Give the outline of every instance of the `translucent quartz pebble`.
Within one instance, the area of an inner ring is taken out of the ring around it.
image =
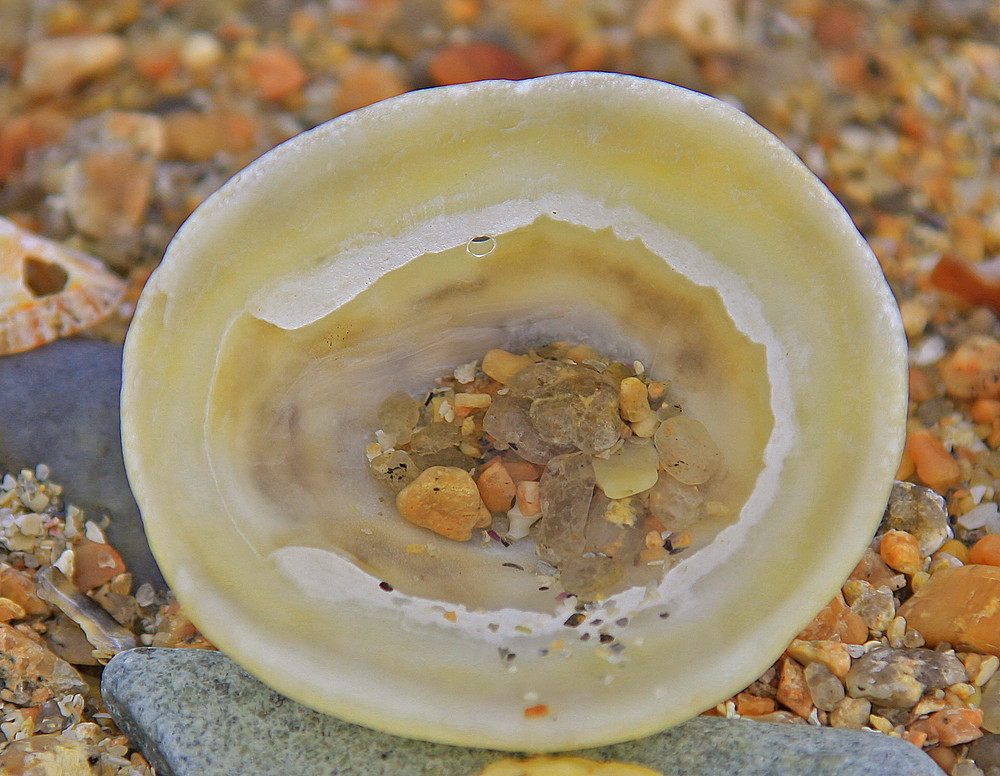
[[[595,597],[608,592],[623,579],[623,570],[621,562],[617,559],[599,555],[576,557],[566,562],[561,570],[560,581],[566,592],[585,599]]]
[[[542,439],[528,417],[531,400],[525,398],[508,395],[502,395],[495,398],[483,419],[483,427],[485,432],[502,445],[508,445],[522,458],[533,463],[546,464],[553,456],[572,451],[569,446],[554,445]]]
[[[629,439],[617,452],[613,453],[606,459],[595,457],[593,461],[596,483],[610,499],[622,499],[649,489],[656,484],[658,478],[659,456],[654,446],[649,442]]]
[[[414,430],[420,418],[420,407],[414,399],[403,391],[397,391],[386,398],[382,403],[377,412],[378,421],[382,430],[393,437],[397,445],[403,445],[409,443]]]
[[[591,503],[585,530],[585,552],[607,555],[615,558],[627,565],[633,561],[644,546],[645,533],[642,516],[636,512],[640,506],[637,499],[628,498],[619,500],[610,500],[599,488],[595,493]]]
[[[460,468],[436,466],[428,469],[398,493],[396,501],[400,515],[414,524],[427,528],[447,538],[463,541],[470,539],[474,529],[487,527],[493,518],[482,501],[476,484],[468,472]]]
[[[982,697],[979,705],[983,712],[984,716],[982,727],[991,733],[1000,733],[1000,673],[996,673],[986,684],[982,691]]]
[[[508,384],[512,394],[532,399],[529,411],[530,422],[543,439],[553,445],[569,445],[584,452],[593,453],[608,449],[618,441],[622,423],[619,415],[617,386],[615,382],[593,369],[583,366],[550,362],[541,362],[526,367],[513,376]]]
[[[700,509],[704,499],[696,486],[683,483],[667,473],[660,473],[657,481],[646,494],[647,503],[650,511],[668,530],[674,531],[689,527],[700,515]]]
[[[654,435],[654,442],[664,469],[682,483],[697,485],[706,482],[718,469],[721,458],[720,451],[702,423],[684,415],[679,415],[666,420],[659,426]]]
[[[382,481],[394,492],[398,492],[415,479],[420,472],[420,468],[410,455],[404,451],[396,450],[391,450],[375,457],[370,463],[371,472],[376,479]]]
[[[577,452],[553,457],[548,463],[539,483],[539,492],[542,517],[537,525],[536,544],[538,555],[545,560],[558,565],[564,561],[582,554],[585,542],[585,529],[595,486],[593,467],[589,455]]]
[[[450,447],[457,447],[461,441],[461,431],[459,427],[451,424],[439,421],[424,427],[413,433],[410,443],[410,448],[413,453],[423,455],[437,453]]]

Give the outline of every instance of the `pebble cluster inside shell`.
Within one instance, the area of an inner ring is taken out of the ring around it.
[[[304,704],[360,724],[414,738],[511,750],[563,750],[636,738],[680,722],[727,698],[758,676],[839,588],[878,525],[902,448],[906,402],[905,344],[897,309],[874,257],[836,200],[792,153],[746,116],[722,102],[659,82],[612,74],[580,73],[519,82],[485,82],[412,93],[348,114],[280,145],[231,180],[184,224],[143,292],[126,344],[122,412],[126,465],[155,555],[182,605],[209,639],[268,684]],[[533,550],[448,540],[401,520],[369,473],[364,455],[381,401],[395,391],[420,392],[436,377],[497,347],[516,352],[555,339],[583,342],[622,360],[640,360],[655,378],[667,381],[720,445],[724,473],[712,498],[726,507],[692,529],[692,550],[651,585],[629,588],[579,611],[574,600],[540,584]]]

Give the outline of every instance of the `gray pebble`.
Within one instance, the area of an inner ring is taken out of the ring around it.
[[[896,481],[892,489],[886,510],[876,536],[882,536],[890,530],[902,530],[910,533],[917,538],[921,554],[925,557],[937,551],[948,539],[952,538],[952,532],[949,526],[945,499],[940,495],[931,489],[908,482]]]
[[[975,762],[977,766],[989,776],[1000,776],[1000,734],[988,734],[969,744],[967,756]]]
[[[63,498],[85,510],[88,517],[99,521],[104,513],[113,519],[107,531],[108,541],[118,550],[138,585],[148,581],[160,590],[166,587],[146,541],[138,508],[127,481],[121,448],[119,399],[122,377],[122,348],[109,343],[77,339],[60,340],[33,351],[0,357],[0,401],[5,409],[0,415],[0,469],[15,473],[43,462],[50,467],[52,479],[64,487]]]
[[[885,647],[877,647],[854,661],[846,679],[847,692],[854,698],[865,698],[880,706],[905,709],[914,706],[927,690],[940,689],[959,682],[967,682],[968,675],[962,662],[955,656],[924,648],[896,649]]]
[[[270,690],[220,653],[202,650],[141,648],[118,654],[104,670],[102,690],[107,709],[162,776],[228,776],[232,774],[323,776],[471,776],[490,762],[515,755],[489,750],[461,748],[404,739],[349,724],[304,708]],[[940,768],[913,745],[877,734],[794,725],[699,717],[672,729],[637,741],[577,752],[588,758],[638,763],[672,776],[940,776]]]
[[[804,670],[805,680],[814,704],[818,708],[824,711],[833,711],[845,696],[844,684],[822,663],[809,663]]]

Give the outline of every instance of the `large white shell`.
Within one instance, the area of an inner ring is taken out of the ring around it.
[[[881,515],[902,447],[906,403],[905,346],[899,315],[875,259],[836,200],[798,160],[766,131],[726,104],[662,83],[611,74],[568,74],[519,83],[489,82],[413,93],[358,111],[295,138],[251,165],[201,207],[181,229],[140,299],[126,346],[122,420],[126,462],[154,552],[183,606],[211,640],[262,679],[300,702],[362,724],[421,739],[506,749],[555,750],[629,739],[678,723],[736,692],[765,670],[802,626],[832,597],[866,546]],[[708,497],[731,510],[693,531],[695,549],[658,584],[613,596],[574,629],[563,624],[573,607],[504,561],[531,567],[531,548],[511,554],[441,539],[401,522],[367,474],[364,453],[381,399],[396,389],[419,391],[433,376],[497,347],[555,339],[579,339],[626,358],[641,358],[654,377],[671,379],[688,412],[703,421],[723,449],[725,473]],[[493,251],[480,259],[465,247],[477,236],[493,237]],[[603,630],[625,647],[619,654],[597,638]]]

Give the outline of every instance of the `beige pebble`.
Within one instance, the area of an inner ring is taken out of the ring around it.
[[[469,541],[474,529],[487,527],[491,521],[491,514],[482,501],[477,484],[465,470],[456,467],[432,466],[424,471],[397,495],[397,508],[402,517],[415,524],[429,529],[445,537],[459,541]]]
[[[506,384],[512,376],[525,367],[533,363],[533,359],[526,355],[517,355],[501,349],[492,349],[484,355],[481,368],[484,373],[498,382]]]
[[[77,229],[92,238],[124,237],[138,227],[146,212],[152,193],[155,165],[153,161],[127,149],[96,150],[72,162],[69,167],[64,188],[69,213]]]
[[[851,667],[851,658],[846,644],[838,641],[828,640],[807,641],[795,638],[787,649],[789,655],[802,664],[819,663],[826,666],[836,677],[843,681]]]
[[[120,36],[109,34],[92,34],[45,38],[30,43],[25,52],[24,64],[21,75],[21,83],[25,91],[34,97],[66,94],[85,81],[110,71],[121,62],[126,52],[126,45]]]

